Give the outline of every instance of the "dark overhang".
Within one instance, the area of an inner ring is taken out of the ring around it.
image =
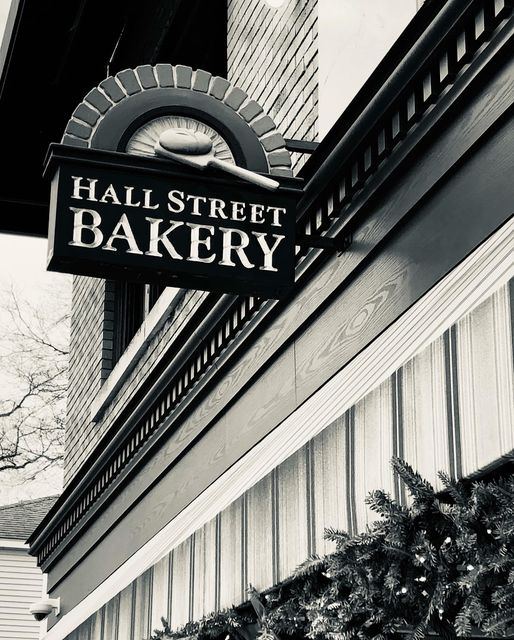
[[[123,69],[149,63],[167,62],[184,64],[205,69],[216,75],[226,75],[226,4],[224,0],[211,0],[207,3],[195,0],[69,0],[63,3],[46,3],[39,0],[14,0],[6,31],[11,37],[6,39],[0,57],[2,65],[0,81],[0,120],[3,156],[0,186],[0,232],[47,236],[49,185],[42,177],[43,161],[50,142],[59,142],[70,115],[86,94],[107,76]]]

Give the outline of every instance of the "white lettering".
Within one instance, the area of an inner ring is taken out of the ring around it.
[[[231,201],[232,206],[231,219],[237,221],[246,221],[246,216],[244,213],[245,203],[235,201]],[[237,217],[241,215],[243,217]]]
[[[225,203],[222,199],[214,198],[209,198],[210,204],[210,210],[209,217],[213,217],[215,218],[218,216],[223,219],[227,219],[229,217],[224,213]]]
[[[151,197],[152,193],[153,193],[151,189],[143,189],[144,197],[144,201],[143,208],[148,209],[152,209],[154,210],[159,208],[159,204],[157,203],[154,205],[151,204]]]
[[[175,213],[180,213],[184,211],[185,207],[183,200],[184,196],[184,192],[176,190],[171,190],[168,194],[168,198],[170,202],[168,205],[168,211]],[[176,205],[176,209],[171,206],[172,204]]]
[[[263,252],[264,258],[264,262],[263,266],[259,267],[260,270],[271,271],[277,272],[279,270],[273,266],[273,254],[278,246],[285,236],[280,235],[272,234],[272,238],[276,239],[272,247],[270,248],[266,239],[267,234],[263,233],[255,232],[251,232],[257,239],[259,245]]]
[[[102,248],[103,250],[112,251],[118,251],[113,245],[114,240],[123,240],[127,242],[129,248],[127,249],[126,253],[136,254],[140,254],[144,253],[138,248],[136,241],[126,214],[122,214],[106,244]]]
[[[190,223],[186,223],[191,229],[191,235],[190,256],[186,259],[189,261],[205,263],[212,263],[216,258],[215,254],[212,254],[207,257],[199,257],[199,248],[201,244],[209,251],[211,251],[211,238],[208,236],[204,238],[200,238],[200,230],[206,230],[211,237],[214,233],[214,227],[209,225],[205,225]]]
[[[121,205],[121,203],[112,184],[111,183],[100,200],[101,203],[107,203],[107,198],[110,198],[113,204]]]
[[[90,201],[97,201],[95,192],[96,188],[97,179],[88,178],[89,185],[81,185],[83,178],[76,176],[72,176],[73,182],[73,192],[72,199],[83,199],[80,194],[80,190],[85,190],[89,195],[85,198]]]
[[[252,223],[257,224],[261,224],[265,222],[264,215],[264,205],[250,203],[250,219]]]
[[[170,227],[163,233],[159,235],[159,228],[160,224],[164,220],[147,217],[145,218],[150,224],[150,228],[149,249],[145,253],[145,255],[159,257],[163,257],[159,250],[159,243],[162,243],[172,258],[178,260],[183,260],[182,256],[177,251],[167,236],[179,227],[184,225],[184,222],[170,221]]]
[[[73,238],[68,244],[72,246],[77,246],[89,248],[96,248],[100,246],[103,241],[103,235],[100,229],[98,228],[101,223],[101,216],[95,210],[70,207],[70,210],[74,213],[73,230]],[[93,232],[93,241],[89,243],[83,242],[82,235],[83,230],[87,230]],[[85,214],[89,214],[92,219],[92,224],[85,224],[83,219]]]
[[[233,267],[236,266],[232,259],[232,252],[235,252],[238,256],[242,265],[249,270],[255,266],[248,259],[243,249],[249,245],[249,237],[245,232],[235,229],[219,227],[223,234],[223,242],[222,259],[219,263],[220,265]],[[234,244],[232,237],[235,235],[239,236],[240,244]]]
[[[285,214],[286,210],[285,208],[279,207],[274,207],[268,206],[267,208],[267,212],[269,211],[272,213],[273,217],[273,221],[272,225],[275,226],[282,226],[279,220],[279,215],[281,214]]]
[[[132,207],[139,207],[141,204],[141,202],[133,202],[132,200],[132,196],[134,189],[134,187],[124,186],[125,192],[125,206]]]
[[[202,215],[201,211],[199,209],[199,202],[201,201],[206,202],[206,197],[199,196],[193,195],[187,195],[186,199],[187,201],[192,200],[193,200],[193,207],[191,213],[193,215]]]

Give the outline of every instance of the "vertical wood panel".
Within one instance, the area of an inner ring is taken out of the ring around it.
[[[179,627],[186,623],[190,618],[190,613],[189,609],[190,605],[191,567],[192,538],[190,537],[177,547],[173,552],[172,578],[171,601],[171,623],[172,627]]]
[[[91,640],[91,618],[86,621],[78,628],[76,640]]]
[[[91,617],[90,622],[90,640],[104,640],[105,637],[104,632],[104,610],[102,607],[96,614]]]
[[[269,474],[248,491],[248,528],[247,532],[248,546],[248,583],[253,585],[258,591],[273,585],[273,565],[274,561],[272,527],[272,476]]]
[[[104,636],[105,640],[121,640],[118,634],[119,622],[119,617],[120,595],[118,594],[107,603],[104,608]]]
[[[133,620],[133,583],[132,583],[121,591],[119,600],[118,635],[119,640],[132,640]]]
[[[463,473],[468,474],[489,464],[513,448],[512,426],[514,413],[512,362],[512,343],[510,309],[508,294],[508,288],[504,286],[492,296],[483,302],[457,324],[458,372],[462,434]]]
[[[401,368],[396,374],[369,393],[352,408],[222,512],[219,518],[210,521],[173,551],[171,591],[168,556],[156,564],[153,570],[144,574],[85,623],[72,637],[76,640],[142,640],[154,626],[158,627],[170,599],[172,608],[171,625],[178,628],[188,620],[192,609],[194,620],[214,609],[218,592],[221,606],[236,604],[245,598],[244,589],[249,582],[260,590],[285,577],[307,556],[312,535],[314,551],[320,553],[331,550],[323,539],[324,526],[355,530],[355,509],[358,531],[376,516],[366,511],[364,500],[370,490],[381,488],[394,493],[395,488],[389,463],[392,454],[400,454],[433,483],[438,469],[448,469],[450,463],[448,390],[448,369],[455,372],[456,411],[462,432],[456,442],[462,442],[464,474],[473,471],[514,448],[512,421],[514,416],[512,318],[508,288],[503,287]],[[221,564],[218,587],[216,572],[218,557]],[[314,525],[307,526],[310,512],[314,514]]]
[[[298,565],[307,557],[309,552],[308,537],[307,504],[307,470],[306,447],[304,447],[278,466],[278,566],[279,574],[278,579],[282,580],[289,576]]]
[[[406,460],[427,479],[438,486],[437,471],[442,470],[449,471],[448,424],[446,407],[447,403],[447,392],[445,378],[445,366],[443,337],[440,337],[410,361],[403,368],[403,413],[405,429],[404,448]]]
[[[314,552],[322,555],[334,551],[336,546],[324,539],[324,531],[327,527],[331,527],[342,530],[348,530],[350,526],[346,499],[348,491],[345,469],[346,455],[346,443],[345,434],[346,422],[345,418],[341,417],[315,437],[312,441],[312,448],[314,456],[313,486],[314,490]]]
[[[162,628],[161,618],[168,619],[168,611],[169,589],[170,576],[169,572],[170,564],[170,557],[169,554],[156,563],[153,568],[151,620],[151,630]]]
[[[133,634],[134,640],[143,640],[149,637],[151,630],[150,620],[151,604],[152,587],[153,569],[151,568],[136,579],[134,590],[134,629]]]
[[[221,513],[220,562],[220,607],[224,608],[242,602],[245,598],[246,579],[244,575],[244,568],[246,561],[246,555],[243,542],[246,535],[246,524],[243,517],[245,496],[241,496]]]
[[[393,455],[393,407],[392,384],[390,378],[356,404],[354,414],[354,458],[355,462],[354,475],[356,514],[356,529],[361,532],[367,524],[377,519],[376,515],[367,508],[364,501],[369,492],[376,489],[382,489],[394,495],[393,475],[390,465],[390,460]]]
[[[194,562],[193,620],[199,619],[204,615],[209,613],[215,610],[217,557],[216,542],[216,519],[212,519],[199,530],[195,533]]]

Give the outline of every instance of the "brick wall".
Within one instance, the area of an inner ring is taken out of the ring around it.
[[[318,97],[317,7],[317,0],[288,0],[278,9],[271,8],[264,0],[228,0],[228,45],[227,58],[228,78],[232,83],[246,91],[250,97],[257,101],[272,118],[283,137],[312,141],[317,139]],[[293,157],[293,165],[296,170],[304,163],[304,157]]]
[[[103,380],[106,376],[110,365],[110,353],[107,348],[112,344],[112,319],[106,313],[105,304],[109,302],[104,280],[84,277],[75,277],[73,282],[72,309],[70,332],[70,361],[64,470],[64,483],[68,483],[78,466],[84,461],[86,446],[94,437],[93,428],[90,418],[90,401],[100,389]]]
[[[112,284],[99,279],[75,277],[73,291],[71,333],[70,386],[66,434],[64,481],[66,485],[78,471],[105,433],[110,429],[141,383],[145,379],[172,339],[178,325],[188,313],[203,298],[204,292],[185,291],[176,297],[162,326],[150,339],[145,340],[143,350],[137,361],[137,366],[126,372],[119,389],[102,416],[95,423],[91,419],[91,405],[110,371],[112,351],[113,316],[112,299],[114,294]]]

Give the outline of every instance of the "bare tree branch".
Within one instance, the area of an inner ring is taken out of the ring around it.
[[[0,328],[0,466],[0,473],[18,471],[25,472],[25,479],[30,479],[49,468],[62,463],[67,387],[69,327],[68,296],[57,296],[54,303],[36,307],[19,298],[12,287],[3,297],[4,316],[8,318],[7,326]]]

